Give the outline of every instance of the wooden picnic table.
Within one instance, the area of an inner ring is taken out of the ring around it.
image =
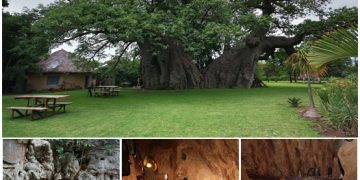
[[[96,86],[95,89],[95,96],[111,96],[118,95],[120,90],[118,90],[119,86]]]
[[[32,115],[36,114],[42,117],[45,117],[42,115],[48,116],[47,111],[49,109],[53,110],[52,111],[51,115],[54,115],[62,110],[65,112],[65,106],[71,104],[71,102],[59,102],[56,100],[63,99],[69,97],[69,95],[20,95],[13,98],[18,99],[23,99],[27,100],[27,103],[25,107],[10,107],[8,108],[12,110],[12,115],[14,118],[14,112],[16,112],[21,116],[25,116],[29,115],[27,111],[32,111]],[[20,110],[25,110],[25,115],[20,112]],[[33,103],[31,103],[32,98],[33,99],[34,99]],[[34,120],[34,115],[33,118]]]
[[[120,86],[97,86],[95,87],[102,88],[116,88]]]

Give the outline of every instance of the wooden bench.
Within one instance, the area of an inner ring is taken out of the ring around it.
[[[42,118],[46,116],[46,111],[49,109],[45,107],[8,107],[12,112],[12,118],[15,118],[15,112],[19,114],[18,118],[19,117],[23,117],[28,115],[28,111],[32,111],[31,116],[32,116],[32,120],[37,119],[35,118],[36,114],[38,116],[37,120],[38,119]],[[19,110],[25,110],[25,114],[24,114]]]
[[[116,90],[112,90],[112,94],[118,96],[120,91],[119,89],[114,89]]]
[[[110,96],[111,94],[111,92],[109,91],[95,91],[94,95],[97,96]]]
[[[58,111],[56,112],[60,112],[62,109],[64,113],[66,109],[66,106],[72,104],[72,102],[56,102],[55,105],[55,107],[54,106],[54,105],[50,103],[49,106],[50,107],[52,108],[58,107],[59,107]]]

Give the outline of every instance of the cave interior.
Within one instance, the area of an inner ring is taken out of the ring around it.
[[[257,139],[248,139],[241,142],[241,176],[243,180],[259,180],[263,179],[272,180],[299,179],[333,180],[338,179],[350,180],[357,178],[356,167],[357,169],[356,158],[356,139],[351,139],[347,140],[341,139],[272,139],[265,140]]]
[[[156,180],[179,179],[187,180],[190,179],[206,179],[210,180],[227,179],[239,179],[239,141],[232,139],[193,140],[191,139],[184,140],[176,139],[161,139],[153,140],[149,139],[143,140],[139,139],[133,140],[128,139],[122,141],[122,180]]]

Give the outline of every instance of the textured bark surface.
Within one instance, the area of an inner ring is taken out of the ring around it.
[[[242,47],[234,47],[227,51],[218,58],[211,63],[208,68],[205,75],[205,87],[210,88],[250,88],[254,81],[254,77],[256,64],[257,60],[262,58],[266,60],[270,55],[274,53],[275,48],[284,48],[289,55],[294,52],[293,46],[301,41],[301,37],[294,37],[290,38],[278,36],[266,37],[263,33],[261,36],[247,37],[246,44]]]
[[[344,142],[339,149],[338,154],[339,159],[341,164],[344,171],[344,180],[351,179],[357,179],[357,144],[356,140],[352,140],[351,142]]]
[[[245,47],[243,48],[238,48],[227,51],[221,56],[217,59],[212,62],[206,72],[205,79],[205,87],[210,88],[231,88],[235,87],[242,88],[247,88],[251,87],[254,77],[256,60],[259,55],[258,48],[251,48]]]
[[[145,179],[164,179],[164,174],[166,173],[169,179],[205,179],[209,180],[230,179],[239,179],[238,174],[239,169],[238,156],[238,140],[136,140],[135,144],[137,153],[135,161],[131,155],[130,158],[131,162],[132,160],[130,176],[123,176],[122,180],[136,180],[136,176],[142,176],[141,168],[138,165],[141,158],[145,156],[151,156],[158,164],[158,172],[154,173],[145,170]]]
[[[153,55],[151,49],[151,44],[147,42],[139,43],[140,53],[142,60],[141,66],[142,70],[143,86],[147,89],[185,89],[198,88],[202,87],[202,75],[194,63],[191,62],[191,58],[184,52],[183,47],[179,44],[175,42],[169,43],[169,47],[160,51],[157,55]]]
[[[306,177],[311,169],[312,168],[320,168],[320,174],[326,177],[328,173],[328,168],[332,168],[332,174],[335,178],[340,176],[340,167],[338,163],[335,159],[337,158],[336,153],[337,149],[335,140],[242,140],[242,166],[244,166],[242,174],[247,175],[252,179],[261,178],[269,178],[278,179],[285,178]]]
[[[230,47],[219,57],[210,63],[205,71],[202,74],[189,55],[185,52],[183,47],[179,41],[170,41],[166,43],[168,47],[159,51],[155,56],[152,52],[152,46],[150,42],[146,41],[142,43],[138,43],[140,49],[140,53],[142,61],[142,71],[143,87],[146,89],[180,89],[203,88],[249,88],[253,85],[256,63],[261,56],[268,57],[274,52],[275,48],[284,48],[289,55],[294,52],[293,46],[301,41],[301,37],[295,37],[291,38],[283,37],[267,37],[263,35],[259,37],[249,37],[244,45],[240,47]]]

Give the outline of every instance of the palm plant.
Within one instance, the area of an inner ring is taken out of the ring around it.
[[[308,59],[310,61],[310,65],[314,66],[316,68],[320,68],[331,62],[338,60],[343,60],[347,59],[351,57],[357,57],[358,53],[358,39],[357,24],[348,28],[341,28],[329,33],[324,35],[318,40],[313,43],[309,50]]]
[[[309,42],[304,42],[297,50],[297,52],[289,56],[288,61],[291,64],[292,68],[301,71],[299,72],[306,76],[307,80],[308,88],[308,94],[310,106],[309,108],[304,114],[305,117],[318,118],[321,116],[316,112],[314,100],[311,85],[311,78],[312,76],[324,74],[326,71],[325,67],[319,71],[318,70],[313,68],[309,63],[308,57],[308,53],[310,48],[310,46]]]
[[[334,31],[324,35],[318,40],[314,42],[312,46],[309,51],[308,58],[310,64],[315,68],[321,68],[325,66],[325,65],[334,61],[342,60],[346,60],[352,57],[357,57],[358,53],[358,35],[357,24],[348,28],[340,28]],[[339,121],[341,119],[347,119],[351,117],[351,126],[350,128],[353,135],[357,136],[357,113],[354,117],[348,115],[352,112],[357,112],[357,104],[351,109],[346,109],[345,114],[342,118],[332,116],[335,121]],[[338,113],[337,109],[342,109],[335,105],[340,103],[340,107],[348,107],[347,104],[341,104],[341,102],[348,102],[348,99],[345,95],[341,100],[332,101],[333,110]],[[333,112],[327,108],[326,108],[328,113]],[[357,92],[356,94],[356,100],[357,98]]]

